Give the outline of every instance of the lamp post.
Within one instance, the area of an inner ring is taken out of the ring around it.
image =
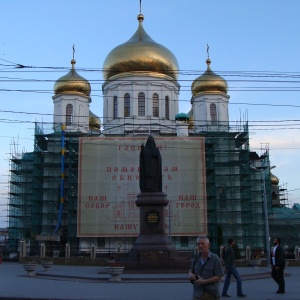
[[[272,169],[276,167],[277,166],[267,167],[263,167],[260,169],[257,168],[253,166],[251,166],[251,168],[259,172],[260,172],[263,182],[263,201],[264,209],[265,229],[265,239],[267,255],[267,265],[269,268],[270,264],[270,259],[271,255],[270,248],[270,242],[269,238],[270,238],[269,230],[268,211],[267,196],[266,191],[265,176],[264,171],[267,169],[271,170]]]

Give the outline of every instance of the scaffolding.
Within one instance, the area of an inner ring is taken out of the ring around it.
[[[228,238],[232,236],[239,248],[244,249],[248,244],[253,248],[265,248],[265,236],[263,210],[261,194],[261,179],[256,176],[251,168],[253,163],[251,159],[251,153],[249,149],[249,140],[248,125],[246,122],[243,127],[239,127],[240,131],[218,132],[211,132],[201,133],[201,135],[205,134],[206,140],[206,168],[208,220],[209,235],[212,239],[215,250],[221,245],[226,243]]]
[[[62,162],[61,157],[62,153],[61,144],[61,131],[56,131],[49,134],[45,134],[40,125],[35,123],[34,147],[34,151],[29,153],[19,154],[12,154],[10,162],[10,174],[9,211],[8,215],[9,219],[9,224],[8,228],[9,232],[8,246],[11,251],[17,251],[20,239],[30,240],[30,244],[34,247],[39,245],[41,241],[47,241],[51,244],[55,244],[59,243],[63,245],[68,241],[74,242],[76,239],[76,225],[77,200],[74,200],[77,196],[78,147],[78,138],[84,134],[78,132],[66,133],[65,149],[65,158],[64,162],[66,171],[64,175],[66,183],[63,190],[65,197],[65,206],[63,211],[61,224],[55,233],[55,229],[58,225],[59,210],[61,195],[61,166]],[[99,133],[94,133],[94,135],[99,135]],[[93,135],[92,131],[89,135]]]
[[[76,132],[65,132],[64,169],[64,205],[59,227],[58,219],[61,196],[61,146],[62,132],[58,131],[46,134],[40,125],[36,124],[35,128],[34,151],[19,155],[15,154],[11,155],[10,167],[9,220],[9,234],[8,245],[11,252],[17,252],[19,242],[22,238],[30,241],[30,245],[38,247],[41,242],[46,242],[50,245],[61,246],[67,242],[73,247],[79,248],[80,240],[77,236],[77,206],[79,138],[89,136],[99,136],[99,131],[92,131],[88,133]],[[229,237],[233,237],[239,249],[245,249],[248,244],[253,249],[261,249],[262,253],[270,245],[265,245],[265,224],[264,220],[263,195],[264,190],[262,177],[260,172],[255,172],[252,167],[265,167],[264,177],[269,213],[274,215],[272,208],[272,188],[270,178],[270,165],[268,148],[260,155],[249,150],[249,138],[248,123],[243,125],[226,131],[207,131],[189,135],[205,137],[207,210],[207,222],[212,251],[218,252],[219,247],[225,243]],[[195,237],[172,237],[172,241],[178,250],[194,249],[195,243]],[[96,241],[105,247],[111,243],[110,237],[99,237]],[[132,244],[134,239],[128,236],[127,244]]]

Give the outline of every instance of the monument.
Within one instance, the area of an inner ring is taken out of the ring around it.
[[[165,226],[165,207],[168,205],[169,201],[166,194],[162,192],[162,160],[160,152],[155,143],[153,136],[149,136],[147,140],[146,145],[142,144],[139,158],[140,176],[140,192],[137,196],[136,204],[140,210],[140,233],[135,242],[131,251],[134,256],[135,260],[139,260],[140,264],[155,267],[168,265],[171,259],[175,257],[177,252],[175,248],[166,233]]]
[[[162,192],[162,162],[160,152],[156,145],[153,137],[149,135],[146,145],[142,144],[140,154],[140,160],[139,164],[140,170],[139,174],[140,180],[140,189],[141,193],[150,192]]]

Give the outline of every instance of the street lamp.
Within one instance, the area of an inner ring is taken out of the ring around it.
[[[253,166],[251,166],[251,168],[259,172],[260,172],[263,182],[263,199],[264,209],[265,229],[265,239],[267,255],[267,265],[269,268],[270,264],[270,259],[271,255],[270,250],[270,242],[269,237],[270,239],[269,228],[268,213],[267,196],[266,191],[265,176],[264,172],[267,168],[268,169],[270,170],[275,168],[277,166],[265,167],[257,168]]]

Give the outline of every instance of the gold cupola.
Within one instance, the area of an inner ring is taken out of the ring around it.
[[[163,77],[167,76],[177,80],[178,76],[178,69],[179,69],[177,60],[173,53],[165,47],[155,42],[146,32],[143,27],[143,22],[144,18],[143,14],[139,14],[137,18],[139,22],[139,25],[137,30],[131,38],[126,42],[116,47],[109,53],[104,62],[103,67],[103,76],[105,80],[111,79],[113,77],[120,74],[124,75],[127,73],[135,73],[139,72],[143,74],[152,73],[160,74],[159,76],[163,75]]]
[[[200,93],[222,93],[227,95],[228,87],[226,80],[222,77],[213,72],[210,67],[211,61],[209,58],[206,61],[207,65],[207,69],[202,75],[195,79],[191,87],[193,97],[194,96]]]
[[[270,176],[271,184],[274,185],[278,185],[279,183],[279,178],[273,174],[271,173],[270,172]]]
[[[89,111],[89,129],[92,130],[100,130],[101,126],[101,122],[100,118],[96,115],[90,110]]]
[[[71,60],[72,68],[69,73],[59,78],[56,82],[54,86],[54,91],[55,95],[62,94],[76,94],[83,95],[89,97],[91,92],[91,87],[89,82],[84,78],[77,73],[75,69],[76,60],[74,58]]]

